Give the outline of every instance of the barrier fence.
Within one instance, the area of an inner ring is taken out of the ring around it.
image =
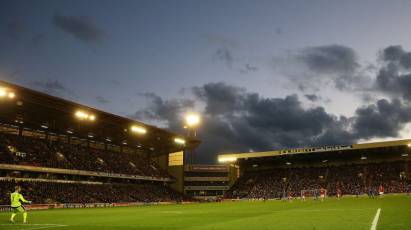
[[[126,203],[128,202],[123,202],[121,203],[79,203],[49,204],[37,204],[25,205],[25,207],[29,210],[38,210],[53,209],[74,208],[93,208],[114,207],[123,207],[134,206],[155,205],[161,205],[174,204],[174,202],[162,202],[150,203],[134,202]],[[12,210],[10,206],[8,205],[0,205],[0,212],[8,212]]]

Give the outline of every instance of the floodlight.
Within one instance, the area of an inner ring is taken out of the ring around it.
[[[132,125],[134,126],[130,126],[132,127],[130,128],[132,132],[140,134],[144,134],[148,131],[143,127],[135,125]]]
[[[77,110],[75,113],[75,117],[80,120],[96,121],[94,120],[96,120],[96,116],[92,114],[90,114],[81,110]]]
[[[5,97],[7,94],[6,90],[4,88],[0,88],[0,97]]]
[[[190,113],[185,116],[185,120],[186,126],[190,127],[194,127],[198,125],[199,124],[201,120],[199,115],[194,113]]]
[[[183,145],[187,142],[183,139],[181,138],[176,138],[175,137],[174,142],[181,145]]]
[[[219,160],[219,163],[234,162],[238,159],[234,157],[219,157],[218,162]]]

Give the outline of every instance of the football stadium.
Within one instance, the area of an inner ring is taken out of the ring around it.
[[[305,229],[400,229],[407,229],[411,224],[411,183],[410,179],[411,167],[411,140],[388,141],[362,144],[286,149],[263,152],[241,153],[225,153],[218,156],[219,165],[206,165],[190,164],[190,153],[202,142],[193,137],[175,134],[137,121],[118,116],[6,82],[1,82],[0,184],[1,202],[0,229],[71,229],[75,230],[96,229],[247,229],[251,226],[257,229]],[[24,196],[17,203],[26,210],[17,211],[10,203],[10,198],[16,191]],[[9,222],[10,213],[14,213],[13,222]]]
[[[313,0],[307,1],[273,0],[0,0],[0,230],[411,230],[411,0]]]

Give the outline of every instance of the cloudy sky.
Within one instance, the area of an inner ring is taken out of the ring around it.
[[[204,0],[116,0],[49,0],[0,0],[0,79],[19,84],[117,114],[133,118],[182,133],[182,115],[190,110],[203,114],[203,122],[197,133],[204,142],[197,153],[197,162],[213,162],[217,153],[236,151],[244,152],[269,150],[281,148],[340,144],[411,137],[411,13],[411,1],[389,0],[318,1]]]

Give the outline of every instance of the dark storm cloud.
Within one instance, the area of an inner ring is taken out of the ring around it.
[[[318,91],[319,88],[324,87],[328,88],[333,87],[342,91],[355,91],[362,90],[365,88],[370,88],[370,77],[366,74],[369,70],[360,65],[357,53],[352,48],[334,44],[335,45],[316,46],[304,48],[296,51],[291,51],[287,57],[274,57],[274,66],[276,70],[281,72],[287,76],[295,84],[300,86],[304,84],[304,89],[299,88],[304,92],[309,91]]]
[[[411,108],[408,104],[403,104],[400,100],[396,99],[389,101],[385,99],[381,99],[374,104],[359,108],[356,111],[356,119],[353,126],[354,131],[355,135],[359,138],[384,137],[397,137],[405,124],[411,121]]]
[[[356,53],[353,49],[344,46],[338,45],[329,45],[325,46],[310,47],[306,48],[301,51],[298,57],[305,63],[306,63],[310,70],[320,73],[341,73],[354,72],[359,66]]]
[[[216,153],[231,151],[268,150],[283,147],[292,147],[316,144],[323,144],[321,140],[334,141],[328,144],[341,143],[348,140],[340,136],[345,134],[345,124],[337,117],[327,113],[322,106],[310,109],[304,109],[296,95],[291,95],[284,98],[264,98],[255,93],[249,93],[244,89],[221,83],[210,83],[199,87],[193,87],[192,91],[196,101],[204,105],[203,122],[199,134],[204,143],[199,150],[199,160],[206,161],[213,161]],[[169,100],[164,100],[153,94],[149,94],[150,102],[148,107],[136,113],[143,114],[145,118],[164,119],[172,126],[173,122],[181,123],[181,111],[186,111],[185,105],[181,101]],[[188,106],[193,107],[191,99]],[[324,133],[333,137],[325,137]],[[340,127],[334,129],[330,127]]]
[[[222,83],[210,83],[204,85],[200,87],[193,87],[192,90],[195,96],[201,101],[205,102],[205,112],[211,115],[225,114],[226,112],[230,112],[235,111],[242,107],[242,104],[244,100],[243,98],[245,94],[246,90],[243,88],[232,86]]]
[[[106,104],[110,103],[110,101],[104,97],[102,96],[98,96],[95,98],[98,103],[102,104]]]
[[[63,31],[84,42],[89,43],[98,43],[102,42],[105,36],[104,31],[99,28],[89,17],[81,16],[66,16],[58,14],[53,15],[53,24]]]
[[[409,101],[411,100],[411,52],[407,52],[400,46],[391,46],[386,48],[381,52],[380,57],[383,63],[383,65],[379,71],[376,80],[376,89],[394,96],[400,96]]]
[[[145,109],[137,111],[131,118],[146,119],[156,121],[166,121],[169,128],[175,131],[180,131],[183,127],[181,115],[188,109],[194,107],[194,101],[187,99],[180,99],[164,100],[159,96],[153,93],[145,93],[140,95],[144,97],[149,101],[148,105]]]
[[[216,153],[236,151],[246,152],[250,150],[261,151],[281,148],[343,144],[353,143],[360,139],[367,139],[375,137],[397,137],[406,123],[411,121],[411,108],[408,104],[404,104],[399,100],[379,100],[376,104],[372,104],[358,108],[353,117],[336,116],[326,112],[324,107],[304,108],[297,95],[290,95],[283,98],[265,98],[256,93],[247,92],[244,88],[235,87],[221,82],[206,84],[200,87],[193,87],[192,91],[197,103],[204,105],[203,120],[201,127],[198,132],[203,143],[198,150],[197,160],[204,162],[214,161]],[[191,108],[194,106],[194,101],[189,99],[187,104],[183,100],[165,100],[154,94],[147,94],[151,104],[144,109],[137,112],[137,114],[144,114],[146,119],[150,118],[167,121],[171,129],[175,131],[181,131],[181,113],[187,110],[187,105]]]
[[[328,45],[326,46],[322,46],[310,47],[303,49],[297,57],[301,61],[308,67],[308,69],[318,76],[322,76],[331,79],[327,79],[333,81],[334,85],[337,89],[343,90],[352,88],[355,85],[362,82],[361,75],[358,75],[358,70],[360,66],[356,52],[351,48],[340,45]]]
[[[313,102],[315,102],[319,100],[319,97],[317,95],[313,94],[307,94],[305,95],[304,95],[307,99]]]

